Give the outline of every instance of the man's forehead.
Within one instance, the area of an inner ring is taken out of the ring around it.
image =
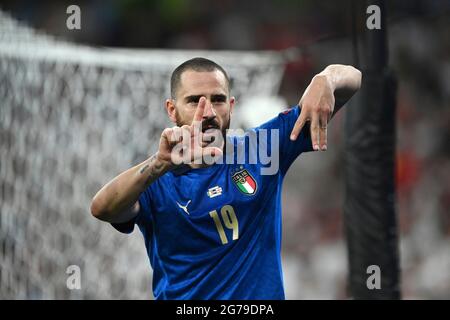
[[[183,95],[190,94],[203,94],[208,93],[221,94],[219,93],[226,94],[227,92],[227,84],[226,79],[224,75],[221,71],[217,70],[211,71],[203,71],[187,70],[183,72],[180,78],[180,82],[179,93]],[[206,90],[207,92],[202,92]]]

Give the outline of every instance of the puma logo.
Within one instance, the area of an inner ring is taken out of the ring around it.
[[[191,201],[190,199],[184,206],[177,202],[176,202],[179,207],[187,214],[189,215],[188,209],[187,208],[189,204]]]

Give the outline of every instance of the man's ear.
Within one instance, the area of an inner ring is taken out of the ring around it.
[[[230,98],[230,114],[232,114],[235,103],[235,97],[233,96],[231,97]]]
[[[176,124],[176,110],[174,102],[174,100],[169,98],[170,99],[166,99],[165,106],[167,113],[171,121],[175,124]]]

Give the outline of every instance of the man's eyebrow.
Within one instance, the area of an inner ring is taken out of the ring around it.
[[[206,96],[204,95],[190,95],[188,96],[187,96],[183,99],[187,102],[198,102],[202,96]],[[224,94],[212,94],[211,96],[211,100],[217,100],[215,99],[226,100],[227,98],[228,97]]]
[[[228,97],[224,94],[214,94],[211,96],[211,100],[217,100],[215,99],[226,100],[227,98]]]
[[[187,96],[183,99],[187,102],[192,102],[199,101],[202,96],[203,95],[191,95]]]

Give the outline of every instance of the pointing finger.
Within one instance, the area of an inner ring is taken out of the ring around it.
[[[301,111],[301,113],[297,120],[296,121],[293,128],[291,132],[290,139],[294,142],[297,138],[302,129],[306,122],[307,118],[304,111]]]
[[[199,100],[194,116],[192,123],[194,126],[200,122],[200,124],[203,118],[204,111],[206,104],[206,98],[202,96]]]

